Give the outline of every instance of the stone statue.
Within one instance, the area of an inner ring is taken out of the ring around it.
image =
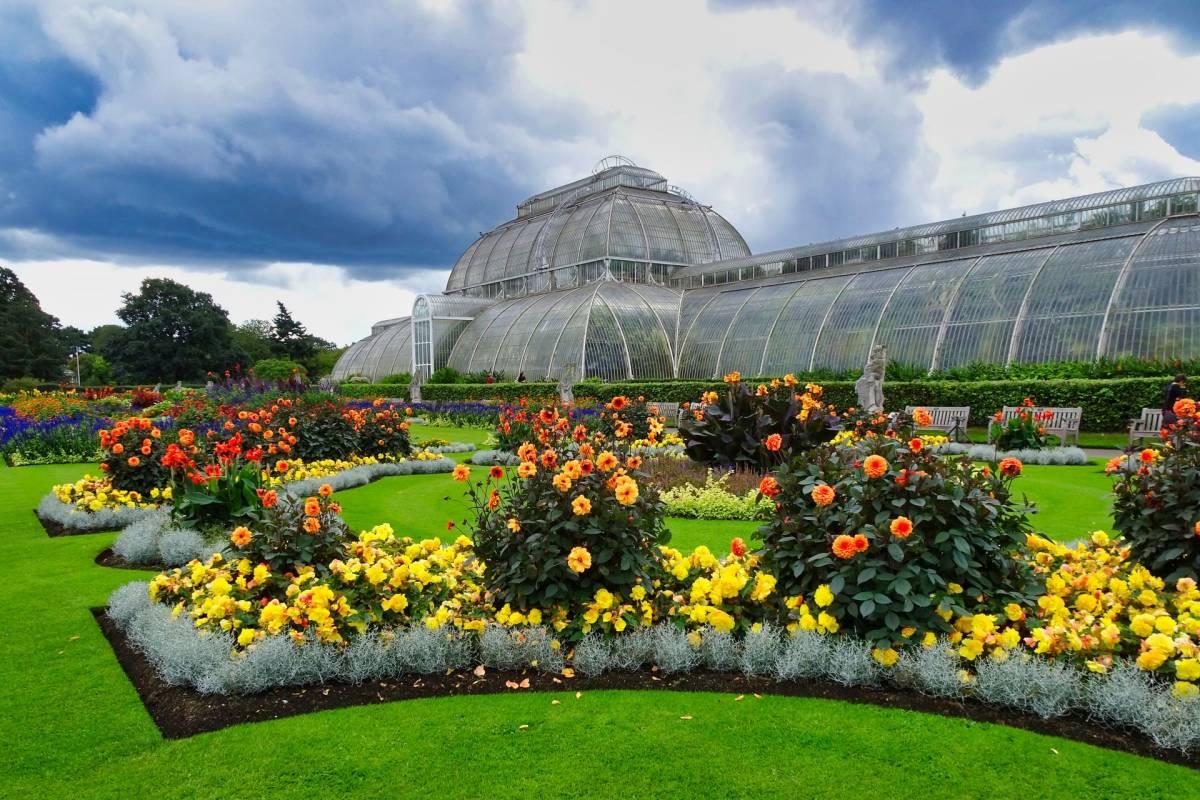
[[[862,375],[855,384],[859,407],[864,410],[871,412],[883,411],[884,399],[882,388],[887,364],[887,356],[885,346],[877,345],[872,348]]]
[[[177,382],[174,388],[175,392],[181,392],[183,388],[181,380],[177,380]]]
[[[568,363],[563,366],[558,383],[558,390],[561,403],[565,405],[569,405],[574,403],[573,387],[575,380],[575,365],[572,363]]]
[[[409,386],[409,402],[418,403],[422,402],[421,391],[421,378],[419,373],[414,373]]]

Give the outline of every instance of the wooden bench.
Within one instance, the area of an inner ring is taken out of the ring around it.
[[[937,430],[957,434],[965,438],[970,414],[970,407],[930,406],[906,406],[905,413],[911,416],[917,408],[924,408],[930,415],[932,422],[927,426],[918,426],[922,429]]]
[[[1062,445],[1066,446],[1069,438],[1073,438],[1076,445],[1078,445],[1082,412],[1082,408],[1038,407],[1030,408],[1023,406],[1004,406],[1000,423],[1003,427],[1023,412],[1032,413],[1037,419],[1038,424],[1045,429],[1046,433],[1058,436]],[[988,443],[991,444],[993,439],[993,425],[988,423]],[[1047,411],[1051,412],[1049,419],[1043,420],[1039,418]]]
[[[664,418],[664,424],[669,427],[678,427],[681,412],[680,403],[664,403],[648,402],[646,406],[658,408],[658,415]]]
[[[1158,439],[1163,425],[1163,413],[1161,409],[1151,408],[1143,408],[1138,419],[1129,421],[1129,443],[1131,448],[1141,441],[1149,438]]]

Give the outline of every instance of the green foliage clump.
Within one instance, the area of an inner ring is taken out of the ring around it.
[[[838,622],[882,649],[908,641],[901,631],[913,627],[917,640],[928,633],[939,636],[951,633],[950,616],[1000,611],[1007,602],[1027,602],[1030,579],[1026,562],[1012,556],[1023,548],[1030,527],[1022,507],[1013,500],[1011,481],[1020,471],[1020,462],[1008,461],[981,470],[966,459],[943,459],[922,448],[913,449],[894,439],[872,437],[857,445],[821,447],[781,468],[763,482],[763,492],[778,502],[773,519],[760,529],[765,564],[785,596],[801,595]]]
[[[272,359],[259,360],[253,367],[254,375],[261,380],[268,381],[287,381],[297,377],[302,378],[306,375],[306,370],[302,365],[294,361],[283,359]]]
[[[30,392],[36,390],[42,385],[42,381],[32,377],[17,377],[6,380],[0,388],[0,391],[7,393]]]
[[[359,437],[352,419],[339,404],[328,402],[311,405],[297,416],[298,422],[293,431],[298,440],[290,455],[306,461],[343,458],[355,452],[359,444]]]
[[[773,381],[772,385],[761,384],[753,389],[741,380],[728,380],[725,390],[705,392],[700,404],[681,420],[680,429],[688,456],[699,463],[765,471],[834,437],[833,418],[821,399],[821,389],[815,386],[800,395],[792,382]]]
[[[774,507],[772,502],[753,491],[740,495],[733,492],[729,486],[730,473],[726,472],[717,477],[710,468],[702,486],[686,483],[664,490],[661,496],[667,516],[712,520],[768,520],[772,514]]]

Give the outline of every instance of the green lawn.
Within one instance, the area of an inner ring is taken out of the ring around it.
[[[1021,477],[1016,480],[1014,485],[1017,496],[1024,495],[1037,509],[1032,518],[1035,529],[1057,540],[1071,540],[1081,538],[1095,530],[1112,531],[1111,498],[1112,479],[1103,472],[1103,460],[1093,460],[1089,465],[1068,467],[1027,465]]]
[[[138,573],[100,568],[91,561],[115,534],[47,538],[29,511],[52,483],[76,478],[83,466],[0,468],[0,584],[5,590],[0,609],[0,730],[5,752],[0,798],[121,798],[164,795],[173,798],[396,797],[826,797],[1021,798],[1171,798],[1200,796],[1200,772],[1004,727],[860,705],[770,696],[737,702],[731,694],[588,692],[582,698],[528,694],[415,701],[341,710],[237,727],[180,741],[163,742],[87,610]],[[352,522],[359,526],[390,516],[397,529],[444,532],[445,512],[426,520],[419,510],[460,488],[444,476],[393,478],[340,494]],[[1094,478],[1091,468],[1062,469],[1045,476],[1032,467],[1021,482],[1068,503]],[[726,541],[737,525],[716,523],[681,527],[677,543]],[[1054,512],[1073,530],[1087,527],[1077,512]]]

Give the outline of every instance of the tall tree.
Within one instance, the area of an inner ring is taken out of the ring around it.
[[[123,326],[115,324],[105,324],[93,328],[88,334],[90,342],[90,351],[102,356],[110,362],[116,361],[115,346],[124,330]]]
[[[9,268],[0,267],[0,378],[33,377],[48,380],[57,380],[63,378],[63,365],[66,353],[60,338],[60,328],[58,319],[43,311],[37,299]]]
[[[233,328],[231,333],[235,348],[243,364],[252,365],[262,360],[271,358],[274,353],[274,328],[270,320],[251,319]]]
[[[65,326],[60,329],[59,334],[60,341],[64,349],[68,355],[75,353],[78,350],[87,351],[91,351],[91,340],[89,335],[78,327],[72,326]]]
[[[273,339],[276,355],[301,363],[306,363],[315,355],[317,348],[314,337],[310,336],[304,326],[293,318],[283,302],[277,301],[278,312],[273,319]]]
[[[187,380],[199,380],[209,371],[221,370],[230,365],[232,357],[231,325],[226,310],[215,303],[211,295],[196,291],[171,279],[144,279],[137,294],[122,294],[124,303],[116,314],[127,326],[115,340],[116,366],[122,375],[139,382]]]

